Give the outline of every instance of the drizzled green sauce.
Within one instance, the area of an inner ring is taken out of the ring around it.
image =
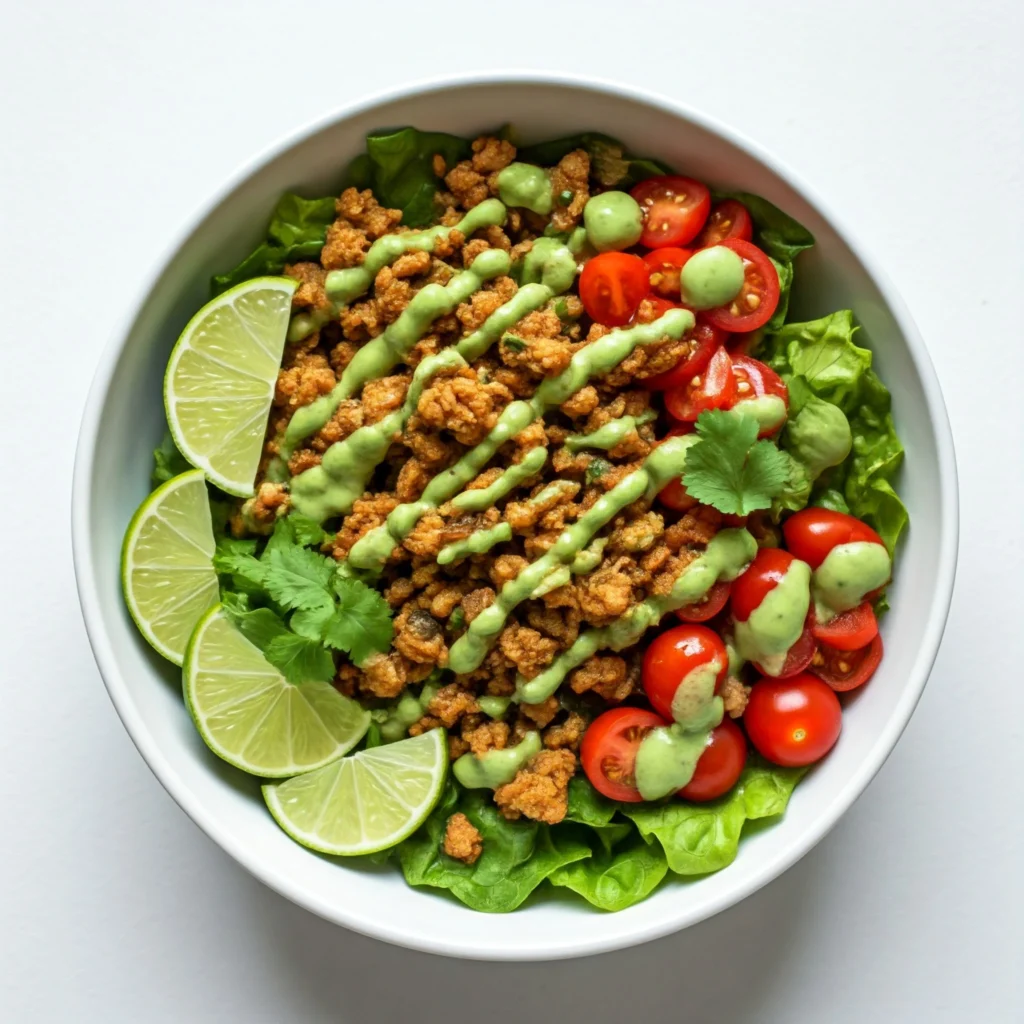
[[[565,445],[571,451],[575,452],[585,448],[594,448],[606,450],[614,448],[641,425],[652,421],[656,416],[655,410],[647,410],[638,417],[624,416],[610,421],[591,433],[584,435],[571,435],[566,438]]]
[[[467,753],[458,758],[451,766],[456,779],[466,788],[486,788],[495,789],[511,781],[522,767],[542,749],[540,734],[531,730],[517,745],[499,750],[490,750],[481,755]]]

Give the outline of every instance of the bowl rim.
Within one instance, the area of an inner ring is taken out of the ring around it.
[[[73,566],[88,639],[107,692],[127,732],[153,774],[182,810],[213,840],[252,875],[284,897],[323,918],[373,938],[425,952],[474,959],[525,961],[590,955],[644,943],[696,924],[741,901],[789,869],[822,839],[863,792],[891,753],[918,703],[934,663],[949,612],[955,578],[959,530],[958,484],[953,438],[940,386],[926,346],[905,304],[888,277],[845,222],[787,165],[737,130],[668,96],[602,77],[535,70],[492,70],[433,76],[359,98],[289,132],[240,165],[182,226],[144,278],[143,284],[104,349],[86,399],[74,463],[71,510]],[[236,842],[185,783],[148,730],[129,693],[104,624],[92,553],[91,482],[104,403],[127,339],[150,296],[174,258],[198,227],[235,191],[272,160],[334,124],[414,94],[446,91],[481,85],[533,85],[566,87],[597,96],[616,96],[659,109],[722,138],[760,162],[803,197],[834,229],[874,282],[902,332],[921,383],[937,447],[942,522],[936,588],[912,674],[891,716],[849,781],[822,810],[798,842],[757,866],[743,883],[700,908],[659,922],[639,922],[611,935],[587,935],[584,928],[578,940],[545,946],[542,938],[527,948],[473,947],[453,936],[436,936],[427,941],[405,934],[400,924],[366,917],[327,903],[300,884],[265,866],[257,849]]]

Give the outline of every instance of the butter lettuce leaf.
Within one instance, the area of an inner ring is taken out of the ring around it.
[[[306,199],[293,193],[285,193],[278,202],[267,230],[267,238],[233,269],[212,278],[212,291],[215,296],[242,282],[255,277],[280,274],[286,264],[306,260],[317,260],[324,243],[327,229],[335,217],[335,201],[333,197]]]
[[[154,462],[151,478],[151,488],[155,489],[172,478],[193,468],[179,450],[169,430],[167,430],[159,447],[155,449],[153,454]]]
[[[542,825],[527,819],[508,822],[494,805],[491,792],[463,790],[450,782],[441,801],[421,828],[397,848],[397,855],[406,881],[411,885],[446,889],[467,906],[482,912],[507,912],[515,909],[557,869],[590,856],[590,848],[575,831]],[[475,864],[471,865],[444,855],[442,845],[448,817],[457,810],[463,812],[480,832],[483,839],[483,852]]]

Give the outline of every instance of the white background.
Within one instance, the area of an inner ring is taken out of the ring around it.
[[[204,1022],[527,1020],[778,1022],[1018,1022],[1024,1019],[1021,795],[1022,503],[1021,321],[1024,7],[1016,0],[716,1],[708,4],[453,0],[88,3],[0,3],[0,435],[3,439],[0,754],[0,1019],[5,1021]],[[745,131],[800,171],[889,268],[927,339],[948,403],[959,455],[962,513],[959,574],[948,631],[930,684],[903,740],[868,791],[830,836],[789,873],[733,910],[687,932],[632,951],[553,965],[475,965],[401,951],[323,923],[254,882],[193,826],[150,775],[109,704],[88,648],[73,586],[68,520],[72,457],[85,392],[100,352],[143,279],[184,220],[241,163],[282,134],[364,93],[430,74],[513,65],[600,74],[673,95]]]

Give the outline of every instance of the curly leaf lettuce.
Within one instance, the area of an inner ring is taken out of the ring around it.
[[[847,417],[852,437],[852,451],[847,459],[821,476],[810,497],[811,503],[837,508],[839,496],[851,514],[869,523],[879,533],[891,553],[908,521],[907,510],[891,484],[905,455],[891,416],[891,395],[873,370],[871,351],[855,345],[852,311],[843,310],[811,322],[788,324],[762,342],[758,355],[784,378],[792,394],[809,394],[837,406]]]
[[[258,276],[281,274],[286,264],[304,260],[317,260],[325,240],[327,229],[335,217],[335,200],[331,197],[307,199],[292,193],[285,193],[278,202],[268,228],[266,240],[231,270],[212,279],[212,291],[215,296],[242,282]]]

